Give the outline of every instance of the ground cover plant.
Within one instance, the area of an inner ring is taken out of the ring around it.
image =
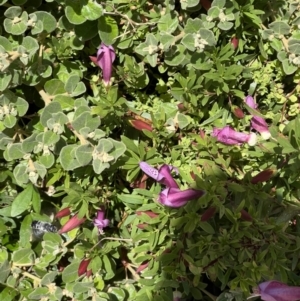
[[[114,300],[166,301],[171,300],[245,300],[249,297],[270,301],[299,300],[300,212],[300,147],[299,93],[300,89],[300,2],[289,0],[217,0],[145,1],[117,0],[107,1],[85,0],[0,0],[0,169],[0,300]]]

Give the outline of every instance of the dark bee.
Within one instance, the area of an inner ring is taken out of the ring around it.
[[[48,233],[46,232],[56,233],[58,229],[57,228],[57,227],[48,222],[38,221],[34,220],[36,221],[32,221],[31,226],[33,234],[35,237],[40,238],[44,235],[42,234]]]

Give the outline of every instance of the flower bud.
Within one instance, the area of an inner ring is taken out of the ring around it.
[[[255,184],[267,181],[271,178],[274,172],[275,171],[271,169],[267,169],[263,171],[262,171],[252,178],[251,181],[252,184]]]
[[[159,214],[153,212],[148,210],[149,211],[136,211],[136,214],[139,216],[143,214],[145,214],[149,216],[150,218],[154,218],[159,216]]]
[[[55,218],[61,218],[67,216],[69,216],[71,213],[70,207],[65,207],[67,208],[62,209],[58,212],[57,213],[55,216]]]
[[[238,43],[239,43],[238,39],[235,37],[234,36],[231,40],[231,45],[232,45],[234,50],[238,47]]]
[[[246,210],[242,209],[240,212],[241,214],[241,219],[242,219],[246,221],[251,221],[253,220],[251,216]]]
[[[138,130],[147,130],[152,132],[153,130],[152,126],[149,124],[141,120],[131,120],[129,121],[132,126]]]
[[[60,234],[68,232],[74,229],[80,225],[85,222],[86,218],[78,218],[78,214],[76,214],[69,220],[66,223],[59,231],[58,233]]]
[[[238,107],[234,107],[233,109],[233,113],[237,118],[241,119],[245,118],[243,117],[245,116],[243,110]]]
[[[209,208],[205,210],[205,211],[202,215],[200,219],[203,222],[205,222],[211,218],[216,212],[216,208],[214,207],[209,207]]]
[[[86,273],[87,273],[87,268],[91,260],[92,259],[85,259],[83,260],[82,260],[79,266],[78,271],[78,276],[80,276]],[[91,270],[88,271],[91,272]]]

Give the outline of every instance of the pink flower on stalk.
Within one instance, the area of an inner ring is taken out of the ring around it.
[[[185,205],[189,200],[201,197],[206,193],[201,190],[189,189],[181,191],[178,185],[171,175],[171,172],[174,167],[165,164],[157,170],[145,162],[140,162],[140,167],[147,175],[151,177],[159,183],[165,185],[167,188],[160,193],[158,201],[162,204],[173,208],[177,208]],[[174,170],[178,173],[177,169]]]
[[[300,300],[300,287],[292,287],[278,281],[273,280],[265,282],[264,282],[258,285],[258,292],[262,300],[267,301],[293,301]]]
[[[105,213],[103,209],[100,209],[99,211],[98,209],[97,216],[94,220],[94,224],[98,229],[101,234],[103,232],[103,228],[107,227],[109,224],[109,220],[104,218],[105,217]]]
[[[157,181],[159,183],[164,185],[168,187],[176,188],[180,188],[176,182],[173,178],[171,172],[174,169],[178,174],[178,170],[172,166],[166,164],[162,165],[159,169],[157,169],[151,166],[147,163],[142,161],[142,162],[138,163],[142,171],[150,177]]]
[[[103,81],[106,86],[108,86],[109,85],[112,73],[112,64],[114,61],[116,57],[114,48],[110,45],[106,45],[102,42],[97,52],[97,57],[95,57],[89,56],[92,61],[92,62],[99,66],[102,70],[103,74]]]
[[[260,133],[263,139],[267,140],[268,139],[272,136],[271,135],[269,131],[268,125],[265,120],[261,117],[254,115],[253,116],[251,120],[251,127]],[[256,110],[257,106],[257,105],[254,101],[253,97],[251,96],[247,96],[245,100],[246,104],[251,108],[255,110]]]
[[[214,128],[212,135],[212,136],[216,137],[218,141],[228,145],[238,145],[243,143],[247,143],[251,146],[253,146],[256,144],[257,138],[255,134],[256,133],[248,133],[250,134],[238,132],[228,126],[223,127],[225,128]]]
[[[164,205],[174,208],[178,208],[183,206],[193,199],[202,197],[205,193],[205,192],[201,190],[189,189],[181,191],[179,188],[166,188],[160,193],[159,198],[159,202]]]

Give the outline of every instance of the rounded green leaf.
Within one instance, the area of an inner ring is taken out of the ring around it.
[[[270,23],[268,27],[273,30],[273,31],[279,35],[288,35],[290,32],[290,27],[286,22],[282,21],[275,21],[275,22]]]
[[[22,185],[22,184],[27,183],[28,183],[29,179],[29,177],[27,171],[27,167],[26,163],[19,163],[14,169],[13,173],[15,178],[18,183]]]
[[[48,95],[49,94],[50,96],[54,96],[58,94],[64,94],[66,91],[64,87],[64,83],[58,79],[52,79],[48,81],[45,84],[44,88]]]
[[[76,155],[77,160],[81,166],[85,166],[89,164],[92,160],[92,155],[94,148],[89,144],[85,144],[87,145],[82,145],[77,148],[75,153]]]
[[[5,31],[14,35],[20,35],[24,33],[27,29],[28,15],[26,11],[24,11],[20,17],[14,17],[14,19],[5,18],[3,25],[5,29]]]
[[[101,160],[95,159],[92,164],[93,166],[93,171],[94,169],[95,173],[100,174],[107,168],[109,168],[109,163],[103,163]]]
[[[12,256],[12,260],[14,264],[21,265],[26,265],[33,264],[35,256],[34,252],[29,248],[25,248],[27,249],[21,249],[14,252],[13,252]]]
[[[4,12],[4,16],[8,18],[13,19],[20,16],[22,12],[22,8],[18,6],[12,6],[10,7]]]
[[[62,166],[65,170],[73,170],[79,167],[80,167],[80,165],[76,157],[76,150],[78,146],[76,145],[68,145],[63,147],[60,153],[59,159]]]
[[[234,24],[231,22],[226,21],[222,22],[219,22],[218,25],[219,28],[226,31],[232,28]]]
[[[188,50],[193,51],[195,50],[195,39],[193,34],[187,34],[182,38],[181,42]]]
[[[55,102],[51,102],[48,106],[45,107],[41,115],[40,121],[44,127],[47,127],[47,122],[51,117],[52,119],[52,114],[59,112],[62,112],[62,109],[59,103]]]
[[[14,127],[15,123],[16,125],[17,119],[15,116],[11,115],[6,115],[4,118],[3,123],[5,127],[10,128]]]
[[[12,79],[12,75],[10,71],[6,71],[5,73],[3,72],[0,73],[0,90],[1,92],[5,90],[6,90],[10,83]]]
[[[37,16],[37,20],[42,22],[43,26],[43,30],[47,32],[48,33],[50,33],[56,29],[57,23],[56,19],[49,13],[44,11],[39,11],[35,12],[35,14]]]
[[[86,19],[81,13],[81,8],[82,10],[81,4],[79,1],[69,0],[67,0],[66,3],[65,13],[67,18],[69,21],[71,23],[76,25],[84,23],[86,20]]]
[[[175,14],[168,13],[161,17],[161,18],[158,23],[158,28],[160,32],[163,32],[171,34],[172,33],[177,29],[179,23],[178,18]]]
[[[98,31],[97,26],[98,22],[96,21],[87,21],[82,24],[78,25],[75,26],[75,33],[78,39],[82,41],[87,41],[91,39],[97,35]]]
[[[98,26],[99,34],[100,38],[104,44],[108,45],[112,45],[114,43],[114,39],[118,37],[119,34],[117,22],[112,17],[108,16],[101,16],[98,20]]]
[[[84,17],[88,20],[97,20],[103,13],[103,9],[101,5],[96,2],[89,0],[87,4],[83,6],[81,12],[83,17]]]
[[[52,167],[55,161],[54,155],[51,152],[50,154],[41,156],[39,157],[38,162],[46,168],[48,168]]]

